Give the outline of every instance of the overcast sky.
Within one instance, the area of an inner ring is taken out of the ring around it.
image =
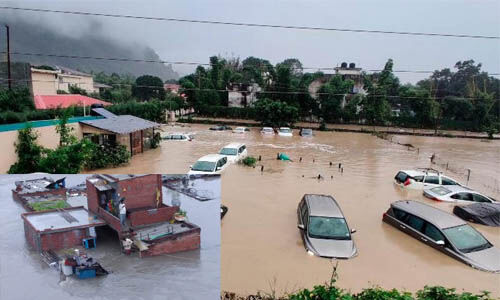
[[[367,69],[381,69],[389,57],[395,61],[395,69],[420,70],[434,70],[453,66],[457,61],[471,59],[483,63],[483,70],[493,73],[500,73],[500,40],[441,37],[408,36],[380,34],[334,32],[228,26],[81,16],[75,16],[30,12],[23,12],[18,16],[42,24],[49,24],[58,30],[74,35],[90,30],[131,44],[135,42],[146,44],[155,49],[163,60],[207,62],[210,55],[233,56],[243,58],[253,56],[269,59],[273,64],[288,58],[298,58],[306,67],[334,67],[343,61],[355,62],[357,66]],[[71,0],[19,0],[15,1],[1,1],[1,5],[120,14],[271,24],[396,31],[428,32],[496,36],[500,36],[500,1],[478,0],[414,0],[371,0],[355,1],[311,0],[267,0],[247,1],[221,0],[193,1]],[[413,74],[397,74],[403,82],[414,82],[429,75]],[[192,71],[193,67],[174,65],[174,69],[183,75]],[[12,12],[0,9],[0,16]]]

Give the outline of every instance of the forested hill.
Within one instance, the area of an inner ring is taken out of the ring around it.
[[[105,36],[98,30],[74,37],[69,35],[58,32],[52,28],[32,24],[19,19],[9,20],[11,41],[11,52],[34,53],[82,56],[89,57],[102,57],[125,58],[151,60],[161,60],[154,50],[144,45],[137,44],[132,41],[129,43],[112,40]],[[12,55],[12,61],[27,61],[34,65],[58,65],[86,72],[99,72],[125,74],[129,74],[137,77],[144,74],[155,75],[165,80],[170,79],[177,79],[178,75],[171,66],[158,63],[111,61],[107,60],[84,59],[38,56]],[[5,52],[5,47],[2,42],[1,50]]]

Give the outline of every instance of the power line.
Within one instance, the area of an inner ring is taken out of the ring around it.
[[[461,38],[488,39],[500,39],[500,36],[477,35],[463,34],[437,33],[420,32],[398,31],[371,30],[367,29],[334,28],[324,27],[289,25],[280,25],[256,23],[230,22],[225,21],[205,20],[160,17],[142,16],[104,13],[95,13],[80,11],[75,11],[55,10],[35,8],[25,8],[5,6],[0,6],[0,9],[24,11],[48,13],[55,13],[75,15],[122,18],[147,20],[160,21],[194,23],[201,24],[224,25],[246,27],[276,28],[283,29],[305,30],[328,31],[359,33],[382,34],[407,35],[420,36],[446,37]]]
[[[161,64],[184,65],[193,65],[212,66],[212,63],[193,62],[187,61],[177,61],[155,60],[138,59],[128,58],[105,57],[87,56],[46,53],[15,52],[10,52],[11,55],[31,56],[42,57],[51,57],[60,58],[77,59],[100,60],[110,61],[129,62],[134,62],[157,63]],[[436,71],[424,70],[392,70],[393,73],[406,73],[427,74],[431,74]],[[308,67],[306,66],[301,69],[310,70],[319,70],[317,71],[326,70],[335,71],[337,67]],[[366,69],[366,71],[373,72],[380,72],[384,69]],[[500,75],[500,73],[489,73],[487,75],[496,76]],[[2,54],[7,53],[3,51]]]
[[[273,94],[296,95],[300,95],[311,94],[309,91],[260,91],[255,94]],[[368,94],[364,96],[377,97],[382,97],[400,99],[422,99],[422,97],[414,96],[399,96],[380,94]],[[181,88],[182,91],[201,91],[224,92],[229,92],[232,90],[222,89],[193,88]],[[163,86],[139,85],[114,83],[116,84],[108,84],[106,85],[115,86],[138,87],[146,88],[163,89]],[[25,82],[55,82],[52,80],[40,80],[18,79],[13,79],[10,81]],[[350,93],[340,93],[334,94],[322,92],[311,93],[315,95],[344,96]],[[62,81],[58,83],[73,85],[85,85],[89,83],[79,83]],[[482,98],[468,97],[464,97],[454,96],[462,99],[473,100],[477,100]],[[434,97],[430,96],[428,97],[437,100],[441,100],[447,97]],[[3,81],[8,81],[8,79],[0,78],[0,82]],[[498,101],[499,99],[491,99],[494,101]],[[64,93],[59,95],[65,95]]]

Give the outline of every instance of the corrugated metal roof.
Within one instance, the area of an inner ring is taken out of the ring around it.
[[[105,117],[105,118],[116,117],[116,115],[103,108],[93,108],[92,111],[93,111],[99,115]]]
[[[122,115],[103,119],[87,121],[82,121],[79,123],[118,134],[127,134],[133,132],[156,127],[160,127],[160,124],[130,115]]]

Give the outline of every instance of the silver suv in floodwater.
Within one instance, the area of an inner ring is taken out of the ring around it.
[[[351,236],[355,231],[354,229],[350,230],[339,206],[333,197],[327,195],[305,194],[299,204],[297,210],[298,222],[298,226],[306,249],[309,254],[324,257],[346,259],[353,257],[357,255],[357,249]]]
[[[426,244],[468,265],[480,270],[498,273],[500,272],[500,249],[495,247],[480,233],[461,219],[455,216],[441,210],[417,201],[407,200],[393,202],[387,212],[383,216],[383,221],[408,234]]]

